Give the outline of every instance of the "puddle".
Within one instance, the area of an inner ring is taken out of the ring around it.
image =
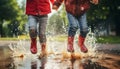
[[[98,55],[93,57],[91,56],[83,56],[80,54],[79,53],[71,54],[67,52],[59,53],[60,54],[53,53],[49,53],[47,56],[40,59],[39,60],[39,56],[38,54],[36,55],[30,54],[18,56],[10,56],[14,53],[12,52],[11,51],[8,46],[1,46],[0,49],[0,54],[2,54],[0,58],[0,69],[120,69],[119,64],[120,66],[120,55],[113,54],[112,52],[106,53],[107,52],[103,53],[96,54]]]
[[[65,49],[67,49],[66,40],[62,42],[57,41],[50,39],[52,40],[48,40],[47,47],[48,55],[44,57],[40,58],[41,48],[39,42],[37,42],[38,53],[36,54],[31,54],[30,49],[30,41],[25,40],[21,40],[13,44],[11,43],[7,46],[0,46],[0,55],[1,53],[0,62],[0,69],[120,69],[120,52],[119,48],[118,50],[116,45],[116,50],[115,48],[114,51],[112,46],[99,46],[95,43],[96,39],[94,38],[92,33],[89,33],[86,39],[85,43],[89,51],[87,52],[89,53],[82,53],[79,48],[77,44],[77,40],[75,40],[74,45],[75,52],[74,53],[70,53]],[[107,48],[104,48],[105,47]],[[105,50],[106,49],[108,50]]]

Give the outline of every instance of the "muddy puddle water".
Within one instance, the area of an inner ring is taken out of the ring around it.
[[[59,49],[53,50],[49,51],[47,56],[40,58],[39,55],[41,53],[39,53],[35,55],[31,54],[29,51],[29,50],[23,53],[24,52],[19,52],[21,50],[16,50],[19,51],[15,53],[18,53],[16,54],[12,51],[10,50],[9,46],[0,46],[0,55],[1,53],[0,60],[0,69],[120,69],[120,55],[118,54],[114,54],[113,52],[105,53],[101,53],[101,51],[96,54],[96,56],[84,55],[78,52],[72,53],[73,54],[66,52],[68,51],[62,51],[61,49],[61,53],[57,52],[54,52]],[[57,47],[61,47],[61,44],[60,46],[59,43]],[[51,49],[54,49],[54,45],[53,48]],[[14,55],[16,56],[13,56]]]

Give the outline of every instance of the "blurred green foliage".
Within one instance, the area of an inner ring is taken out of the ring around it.
[[[21,7],[20,8],[16,0],[1,0],[0,3],[0,31],[1,29],[0,34],[1,37],[11,36],[15,35],[16,37],[18,34],[22,34],[22,33],[24,30],[24,25],[26,22],[26,15],[25,17],[23,6],[25,9],[25,3],[21,3],[24,5]]]
[[[120,42],[120,36],[104,36],[100,37],[97,37],[97,43],[102,43],[115,44],[119,44]]]

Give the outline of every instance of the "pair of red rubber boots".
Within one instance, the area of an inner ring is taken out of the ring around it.
[[[81,36],[79,36],[78,39],[78,45],[80,48],[80,49],[83,53],[87,53],[88,51],[88,50],[84,44],[85,38]],[[74,42],[74,37],[73,36],[69,36],[68,39],[68,43],[67,48],[68,52],[74,52],[73,44]]]

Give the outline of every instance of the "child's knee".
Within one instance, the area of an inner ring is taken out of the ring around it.
[[[80,31],[80,35],[83,37],[87,37],[86,36],[88,32],[88,29],[83,29],[85,30]]]
[[[36,28],[32,27],[29,29],[30,36],[34,38],[35,37],[37,36],[37,32]]]
[[[75,31],[79,28],[74,26],[69,28],[72,30],[70,31]]]
[[[39,34],[40,43],[45,43],[46,41],[46,35],[44,34]]]

